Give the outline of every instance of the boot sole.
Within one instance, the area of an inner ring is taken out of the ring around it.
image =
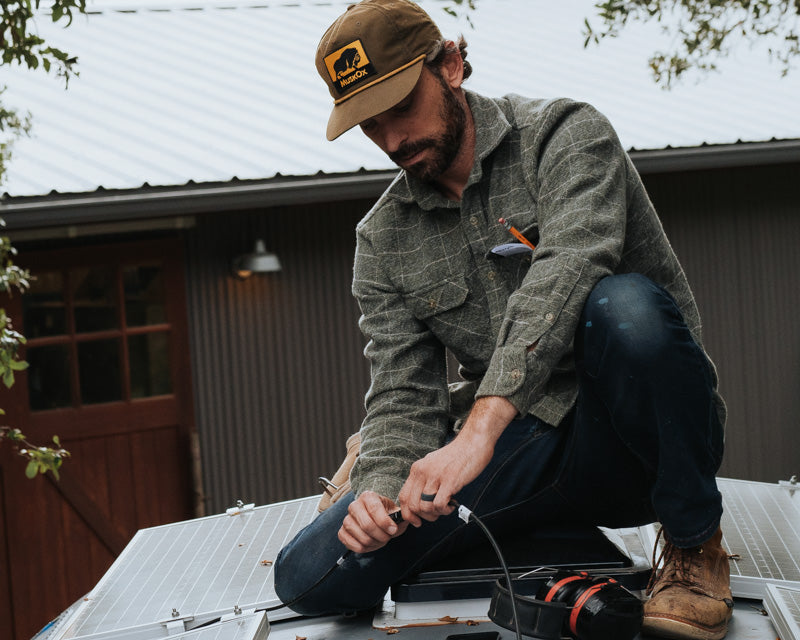
[[[712,628],[699,626],[678,619],[656,616],[645,616],[643,623],[642,632],[660,637],[675,640],[722,640],[727,633],[727,621],[722,625]]]

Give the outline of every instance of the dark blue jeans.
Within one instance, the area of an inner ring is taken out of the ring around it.
[[[513,421],[499,439],[491,462],[482,474],[454,497],[472,510],[494,531],[547,524],[588,524],[615,527],[636,526],[660,519],[670,540],[679,547],[695,546],[710,538],[718,527],[723,507],[714,477],[722,458],[723,432],[713,402],[714,381],[708,360],[693,339],[674,300],[660,287],[637,273],[607,277],[598,283],[587,300],[574,341],[579,385],[577,404],[557,428],[530,417]],[[338,569],[291,608],[302,614],[345,613],[370,608],[380,601],[389,585],[450,554],[456,554],[484,540],[479,530],[451,515],[409,530],[374,553],[350,555]],[[294,599],[322,576],[345,551],[336,534],[354,497],[350,493],[304,528],[277,556],[274,587],[284,603]]]

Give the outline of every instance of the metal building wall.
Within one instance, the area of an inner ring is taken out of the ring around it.
[[[355,224],[372,203],[365,201],[201,217],[187,236],[189,307],[197,427],[199,432],[208,512],[220,511],[238,499],[263,503],[317,493],[316,477],[333,473],[344,453],[343,439],[359,426],[363,415],[363,396],[368,384],[368,366],[362,355],[363,341],[357,326],[358,312],[350,294]],[[772,482],[800,472],[800,393],[800,326],[795,319],[800,306],[800,229],[800,165],[645,175],[645,182],[696,293],[703,319],[706,346],[718,366],[722,389],[729,406],[726,453],[721,475]],[[236,282],[229,274],[230,258],[249,249],[258,235],[283,261],[283,272]]]
[[[800,321],[800,164],[781,165],[645,176],[648,190],[695,291],[704,324],[704,343],[719,369],[721,389],[729,409],[724,463],[720,475],[772,482],[800,473]]]
[[[344,439],[359,427],[363,416],[363,397],[368,384],[368,368],[357,323],[359,313],[350,293],[356,223],[369,207],[369,203],[320,205],[309,208],[286,208],[198,217],[196,227],[187,233],[187,284],[196,413],[207,513],[220,512],[240,499],[261,504],[317,493],[317,476],[333,474],[344,454]],[[268,249],[278,253],[283,271],[240,281],[231,276],[230,261],[236,255],[252,251],[255,238],[263,238]]]

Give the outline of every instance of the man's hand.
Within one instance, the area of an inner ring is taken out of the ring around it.
[[[350,550],[357,553],[365,553],[376,550],[384,546],[389,540],[402,534],[408,528],[408,522],[402,522],[397,524],[389,517],[389,513],[397,510],[397,505],[390,499],[371,491],[365,491],[348,506],[348,512],[338,533],[339,540]]]
[[[403,518],[416,527],[421,526],[422,520],[435,521],[439,516],[451,513],[454,508],[448,504],[453,495],[476,478],[488,465],[493,455],[495,443],[509,423],[518,414],[515,408],[507,399],[500,397],[485,397],[476,401],[468,418],[458,435],[449,443],[440,449],[432,452],[412,465],[409,476],[399,495]]]

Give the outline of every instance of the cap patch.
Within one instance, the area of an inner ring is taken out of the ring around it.
[[[360,40],[355,40],[325,57],[324,62],[331,78],[332,83],[340,95],[341,94],[364,81],[378,74],[366,53]]]

